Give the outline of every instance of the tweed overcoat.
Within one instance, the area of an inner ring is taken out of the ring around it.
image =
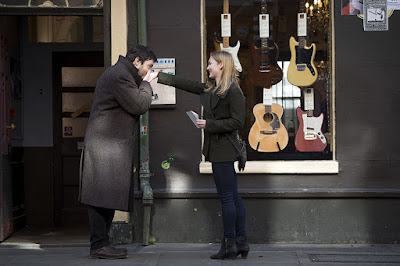
[[[231,142],[225,134],[226,133],[230,134],[231,138],[237,142],[236,145],[239,146],[236,136],[237,132],[244,126],[245,120],[245,103],[243,94],[240,88],[232,83],[227,91],[221,95],[211,92],[214,90],[205,91],[205,84],[187,79],[177,76],[160,72],[158,80],[158,83],[169,85],[186,91],[200,95],[200,101],[203,108],[203,117],[206,121],[206,126],[204,130],[204,140],[202,152],[208,162],[227,162],[237,160],[237,152]]]
[[[85,204],[100,207],[125,211],[129,211],[129,198],[131,190],[131,184],[133,169],[133,156],[136,137],[136,127],[139,115],[144,114],[150,107],[152,99],[152,89],[150,83],[143,80],[138,74],[138,70],[126,57],[120,56],[117,63],[105,70],[99,80],[95,89],[93,102],[84,141],[84,147],[81,158],[80,201]]]

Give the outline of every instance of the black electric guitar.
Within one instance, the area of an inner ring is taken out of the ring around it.
[[[277,63],[279,55],[279,49],[276,43],[270,38],[261,38],[261,43],[260,49],[254,45],[252,51],[252,69],[249,69],[248,76],[252,84],[256,86],[264,87],[268,88],[277,83],[281,81],[283,76],[282,70]],[[267,5],[265,0],[262,0],[261,5],[261,14],[267,14]],[[269,16],[261,16],[262,19],[267,19]]]
[[[299,36],[299,41],[298,43],[292,35],[289,41],[290,50],[291,54],[291,59],[288,68],[287,76],[290,83],[295,86],[304,87],[312,85],[316,80],[318,76],[317,70],[314,64],[314,60],[316,51],[316,46],[314,43],[310,46],[306,46],[306,36]],[[300,13],[305,13],[299,15],[301,16],[306,15],[305,11],[305,7],[304,0],[300,1]],[[307,17],[304,18],[307,20]]]

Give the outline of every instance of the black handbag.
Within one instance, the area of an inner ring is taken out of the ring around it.
[[[239,171],[243,171],[245,167],[247,159],[247,145],[245,141],[244,141],[240,138],[238,133],[237,132],[237,137],[239,144],[239,148],[234,141],[229,135],[230,134],[225,133],[235,148],[238,153],[237,155],[238,161],[238,167]]]

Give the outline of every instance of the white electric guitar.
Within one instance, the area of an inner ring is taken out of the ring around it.
[[[219,43],[215,45],[216,50],[220,50],[228,52],[232,55],[234,62],[235,67],[238,72],[242,72],[242,67],[238,58],[238,53],[240,46],[240,41],[238,40],[236,45],[234,47],[230,47],[229,44],[229,37],[223,37],[223,39],[222,43]],[[229,14],[229,0],[224,0],[223,13],[225,14]]]

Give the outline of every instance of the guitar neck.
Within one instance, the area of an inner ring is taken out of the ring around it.
[[[300,2],[299,11],[301,13],[305,13],[305,0],[301,0]]]
[[[313,114],[313,110],[307,110],[307,117],[313,117],[314,115]]]
[[[223,43],[222,41],[223,45],[223,48],[228,48],[229,46],[229,37],[223,37]]]
[[[298,44],[299,48],[304,48],[306,45],[306,37],[302,36],[300,37],[299,38],[299,46]]]
[[[229,14],[229,0],[224,0],[223,9],[223,14]],[[223,46],[224,48],[228,48],[229,46],[229,37],[223,37]]]
[[[224,0],[223,9],[223,14],[229,14],[229,0]]]
[[[264,88],[263,91],[263,103],[265,107],[265,111],[266,113],[270,113],[271,112],[272,102],[272,89],[270,88]]]
[[[301,36],[300,38],[299,36],[299,48],[304,48],[306,44],[306,38],[305,36]],[[305,2],[306,1],[302,0],[300,1],[299,12],[300,13],[306,13],[305,8]],[[307,13],[306,15],[306,26],[307,24]]]
[[[261,48],[262,50],[266,50],[268,47],[268,38],[261,38]]]

